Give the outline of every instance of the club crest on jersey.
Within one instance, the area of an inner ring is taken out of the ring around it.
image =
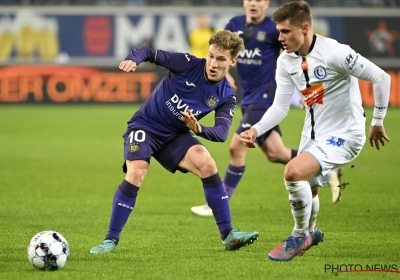
[[[267,33],[266,35],[266,32],[260,31],[257,33],[257,41],[265,41],[266,37]]]
[[[212,96],[207,100],[207,106],[209,106],[211,108],[215,107],[218,101],[219,101],[216,97]]]
[[[327,76],[327,74],[326,69],[322,66],[317,66],[314,70],[314,74],[317,79],[322,80]]]
[[[129,151],[132,153],[139,151],[139,144],[137,143],[131,143],[129,147]]]

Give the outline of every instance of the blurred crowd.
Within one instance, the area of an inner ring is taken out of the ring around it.
[[[139,5],[144,6],[238,6],[238,7],[242,5],[242,0],[0,0],[0,5],[65,5],[69,6],[82,5],[113,6]],[[311,6],[318,7],[369,7],[373,8],[378,7],[400,7],[400,0],[308,0],[308,2]],[[271,6],[279,6],[289,1],[286,0],[271,0]]]

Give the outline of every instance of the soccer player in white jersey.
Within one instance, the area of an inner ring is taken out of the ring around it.
[[[299,155],[291,160],[285,167],[284,181],[289,194],[289,199],[295,226],[290,236],[271,251],[268,256],[272,261],[288,261],[323,240],[323,233],[315,227],[319,205],[318,192],[323,183],[330,180],[331,172],[352,161],[358,156],[366,141],[365,128],[365,117],[357,78],[373,82],[375,106],[368,137],[371,145],[379,150],[389,139],[385,132],[383,122],[388,105],[390,90],[390,76],[377,66],[346,45],[341,44],[334,40],[314,34],[312,30],[312,15],[308,3],[304,1],[295,1],[283,5],[274,13],[272,18],[277,24],[277,28],[280,33],[279,38],[285,50],[278,59],[276,76],[277,86],[274,103],[265,113],[261,120],[249,129],[240,134],[242,143],[252,148],[256,138],[282,121],[288,113],[291,97],[295,87],[301,92],[306,111],[306,116],[299,148]]]

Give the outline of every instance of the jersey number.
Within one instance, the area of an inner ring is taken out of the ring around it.
[[[139,130],[135,131],[131,131],[131,132],[128,137],[129,137],[129,142],[132,143],[134,139],[135,141],[136,142],[144,142],[145,140],[146,135],[144,131],[142,130]]]

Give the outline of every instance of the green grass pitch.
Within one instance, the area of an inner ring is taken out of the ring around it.
[[[320,212],[317,225],[325,234],[325,242],[287,263],[272,262],[267,257],[268,252],[291,233],[293,222],[283,181],[284,165],[269,163],[259,149],[249,150],[246,172],[231,202],[231,206],[234,228],[239,226],[245,231],[256,230],[260,232],[259,240],[253,245],[234,252],[223,250],[217,227],[212,217],[197,217],[190,212],[190,206],[204,204],[201,181],[192,174],[170,174],[153,159],[137,200],[136,206],[122,233],[117,252],[103,255],[91,255],[88,250],[103,240],[107,229],[113,195],[124,176],[121,170],[123,160],[122,137],[127,121],[138,107],[134,105],[66,105],[53,106],[1,105],[0,113],[0,279],[212,279],[331,279],[336,276],[326,269],[327,265],[386,265],[400,270],[400,194],[400,150],[399,109],[390,108],[384,125],[391,141],[379,151],[366,144],[360,156],[349,166],[345,166],[343,180],[350,183],[343,193],[342,200],[337,205],[332,204],[330,191],[327,186],[320,191]],[[65,267],[58,271],[42,271],[34,269],[28,262],[26,248],[31,238],[38,232],[47,229],[58,231],[65,236],[70,245],[71,255]],[[293,148],[298,145],[305,112],[298,109],[292,109],[281,125],[284,142]],[[203,142],[215,159],[222,178],[229,160],[229,140],[224,143]],[[338,274],[339,279],[400,279],[400,274],[371,272]],[[238,112],[230,133],[233,133],[240,119]],[[372,109],[367,109],[367,125],[371,122]],[[212,125],[212,115],[201,122],[207,125]]]

